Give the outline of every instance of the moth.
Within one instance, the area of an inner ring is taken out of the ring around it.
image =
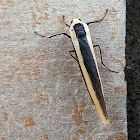
[[[108,11],[108,9],[107,9],[104,16],[99,20],[91,22],[85,23],[83,22],[79,19],[73,19],[70,26],[64,22],[66,26],[70,27],[70,35],[69,35],[65,33],[61,33],[50,36],[49,38],[51,38],[58,35],[65,35],[71,39],[73,44],[73,50],[69,52],[72,57],[78,62],[84,80],[90,94],[91,98],[93,101],[95,105],[97,111],[104,125],[108,125],[110,122],[106,108],[105,102],[104,99],[104,95],[103,88],[99,71],[98,67],[94,50],[94,47],[99,46],[97,45],[93,46],[88,26],[90,24],[100,22],[104,19]],[[101,61],[104,66],[111,71],[103,62],[101,56]],[[45,36],[39,35],[36,31],[36,34],[42,37],[46,37]],[[72,53],[75,53],[75,56],[72,55]],[[99,48],[100,50],[100,55],[101,53],[101,49]],[[63,19],[64,21],[64,17],[63,15]]]

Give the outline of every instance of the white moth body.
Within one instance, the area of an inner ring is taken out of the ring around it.
[[[102,94],[103,94],[103,88],[102,85],[100,76],[99,71],[97,64],[95,55],[92,42],[91,39],[89,29],[87,25],[87,24],[84,23],[77,19],[74,19],[70,27],[70,35],[76,52],[78,59],[81,70],[83,74],[84,79],[87,86],[87,87],[92,99],[93,100],[96,107],[96,109],[98,113],[101,118],[104,125],[108,125],[110,122],[110,121],[107,114],[105,105],[103,95],[102,95],[101,99],[97,96],[98,94],[96,90],[95,92],[94,84],[96,84],[97,83],[93,83],[94,78],[93,81],[91,77],[91,76],[88,71],[85,65],[84,59],[85,59],[82,54],[81,49],[79,43],[79,41],[74,28],[76,24],[81,24],[81,26],[83,26],[86,33],[86,39],[87,39],[85,43],[87,43],[90,49],[88,50],[92,51],[89,53],[92,54],[93,60],[94,60],[97,73],[98,76],[97,79],[99,78],[100,86]],[[88,64],[88,62],[85,63]],[[84,38],[83,41],[85,40]],[[90,61],[89,63],[91,63]]]

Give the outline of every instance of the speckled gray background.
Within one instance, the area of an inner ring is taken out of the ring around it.
[[[0,0],[0,140],[121,140],[127,140],[126,100],[126,83],[124,79],[125,55],[125,0],[114,0],[110,1],[104,0],[89,0],[65,1],[61,0],[57,1],[39,0],[26,0],[22,1],[16,0]],[[88,93],[80,72],[78,65],[75,60],[73,60],[69,54],[69,52],[72,48],[71,40],[65,36],[61,36],[50,39],[37,36],[34,31],[47,36],[62,32],[65,32],[69,34],[69,29],[63,24],[62,15],[66,15],[66,22],[69,23],[74,18],[79,18],[85,22],[96,20],[101,18],[108,7],[109,11],[104,21],[89,26],[94,44],[99,44],[102,50],[104,62],[110,68],[119,72],[118,74],[110,72],[100,64],[99,49],[95,49],[97,56],[103,84],[107,109],[112,123],[108,127],[103,126],[100,118],[97,113]]]

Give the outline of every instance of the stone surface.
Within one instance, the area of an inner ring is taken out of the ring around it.
[[[0,140],[113,140],[127,140],[126,100],[126,83],[124,80],[125,52],[125,0],[114,0],[110,1],[102,0],[73,1],[61,0],[57,1],[40,0],[36,1],[0,0]],[[94,105],[91,100],[81,75],[78,65],[74,59],[69,55],[69,51],[73,49],[72,44],[70,39],[64,36],[59,36],[51,39],[38,37],[34,32],[34,31],[47,36],[63,32],[69,33],[69,29],[65,25],[62,19],[62,15],[65,15],[67,24],[74,18],[78,18],[85,22],[87,22],[99,19],[103,16],[106,9],[110,9],[104,21],[89,26],[94,44],[99,44],[102,50],[104,62],[110,68],[119,72],[118,74],[110,72],[100,64],[99,50],[95,49],[103,83],[107,108],[111,121],[110,125],[106,127],[102,124],[101,120],[96,111]]]
[[[138,0],[132,1],[134,0],[128,0],[127,3],[127,27],[126,46],[126,64],[125,71],[127,83],[128,86],[127,87],[128,94],[127,99],[127,107],[128,125],[128,139],[132,140],[135,139],[140,139],[140,129],[139,131],[140,125],[140,73],[140,49],[140,14],[139,9],[140,5],[140,1]]]

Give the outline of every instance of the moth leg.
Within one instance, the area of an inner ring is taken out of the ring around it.
[[[60,34],[56,34],[48,37],[49,38],[56,37],[54,36],[63,35],[61,34],[68,36],[66,37],[71,38],[68,34],[64,33],[58,33]],[[39,34],[35,31],[36,34],[42,37],[47,37]]]
[[[64,22],[66,26],[70,27],[65,21],[65,16],[63,14],[63,22]]]
[[[105,65],[103,61],[101,48],[100,47],[99,45],[95,45],[92,47],[98,47],[100,52],[101,62],[108,70],[115,73],[119,73],[119,72],[112,70]]]
[[[35,32],[38,36],[45,37],[46,37],[46,36],[38,34],[35,30]]]
[[[78,62],[79,62],[77,56],[75,58],[72,54],[72,52],[75,52],[76,54],[75,50],[71,50],[73,51],[69,51],[69,54]]]
[[[56,37],[54,36],[63,35],[61,34],[68,36],[66,37],[71,38],[68,34],[64,33],[58,33],[60,34],[56,34],[48,37],[49,38]]]
[[[101,22],[105,17],[107,15],[108,9],[106,9],[105,15],[99,20],[91,22],[85,23],[88,25],[92,23],[94,23]]]

